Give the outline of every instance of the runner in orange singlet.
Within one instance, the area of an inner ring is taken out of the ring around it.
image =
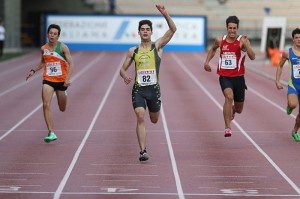
[[[48,39],[48,43],[47,43],[41,47],[41,60],[39,64],[27,74],[26,80],[32,76],[37,71],[44,68],[43,77],[42,97],[43,103],[43,111],[45,120],[48,130],[48,135],[43,140],[48,143],[57,139],[57,137],[54,132],[53,120],[50,108],[53,94],[56,93],[59,108],[63,113],[66,109],[67,101],[67,96],[66,91],[70,84],[70,78],[73,72],[74,66],[70,52],[68,47],[63,43],[58,41],[60,34],[61,30],[59,26],[55,24],[51,24],[48,28],[47,35]]]

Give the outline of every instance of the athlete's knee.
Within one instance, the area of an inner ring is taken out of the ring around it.
[[[59,110],[62,112],[65,112],[66,108],[66,106],[59,106]]]
[[[144,116],[142,115],[137,115],[137,122],[139,123],[143,123],[144,121]]]
[[[159,113],[154,113],[156,114],[150,114],[150,118],[151,122],[155,124],[156,123],[158,122],[159,117]]]
[[[241,114],[243,110],[243,107],[236,107],[235,109],[235,113]]]
[[[228,102],[232,103],[233,101],[233,95],[229,94],[225,96],[225,101]]]
[[[43,102],[43,109],[45,110],[49,110],[50,108],[50,103],[48,102]]]
[[[291,109],[295,109],[297,107],[297,103],[289,102],[288,101],[288,105]]]
[[[138,124],[139,123],[143,123],[144,121],[144,111],[136,111],[136,116]]]
[[[151,122],[155,124],[156,123],[158,122],[158,117],[150,117]]]

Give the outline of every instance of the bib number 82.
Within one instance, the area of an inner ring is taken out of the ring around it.
[[[145,75],[142,77],[142,81],[145,82],[150,82],[150,75]]]

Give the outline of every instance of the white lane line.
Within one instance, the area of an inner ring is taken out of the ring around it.
[[[91,176],[112,176],[127,177],[158,177],[158,175],[153,175],[147,174],[149,175],[145,174],[115,174],[111,173],[107,174],[99,174],[95,173],[97,174],[86,174],[84,175]]]
[[[18,127],[25,121],[30,117],[37,111],[42,107],[42,103],[39,105],[32,111],[28,114],[16,124],[10,129],[6,132],[0,137],[0,141],[2,140],[12,132]]]
[[[0,175],[49,175],[49,173],[7,173],[3,172],[5,173],[0,173]]]
[[[138,166],[139,168],[142,167],[156,167],[159,165],[151,164],[146,164],[148,165],[144,164],[89,164],[92,166],[103,166],[108,167],[115,166],[119,167],[128,166]]]
[[[12,132],[30,117],[42,107],[42,103],[41,103],[32,111],[28,114],[15,125],[1,136],[0,138],[0,142],[2,140]],[[73,76],[72,81],[73,81],[79,77],[87,70],[93,66],[95,64],[101,60],[104,55],[104,53],[101,54],[96,58],[84,67],[84,69],[83,69],[75,75]]]
[[[277,108],[283,112],[286,112],[286,110],[287,109],[283,108],[277,104],[267,98],[253,89],[249,87],[248,86],[248,90],[252,92],[259,97],[269,103],[266,104],[270,104]],[[293,114],[291,114],[289,115],[295,119],[297,117]]]
[[[194,177],[205,178],[267,178],[267,176],[240,176],[242,175],[235,176],[237,175],[229,176],[217,176],[219,175],[213,176],[202,176],[198,175]]]
[[[86,133],[83,139],[74,156],[70,165],[58,187],[54,195],[54,199],[59,199],[62,192],[66,184],[75,165],[84,146],[96,122],[96,121],[100,114],[114,85],[119,74],[119,71],[122,65],[124,58],[125,60],[125,54],[118,66],[116,71],[104,96],[100,104]]]
[[[273,76],[266,73],[267,72],[259,71],[259,70],[254,68],[250,66],[246,68],[246,69],[258,74],[271,80],[275,81],[275,73]],[[280,79],[281,84],[286,86],[288,85],[287,81],[281,80]],[[275,89],[275,86],[274,87]]]
[[[163,107],[163,104],[161,104],[161,112],[163,125],[167,142],[169,153],[171,160],[171,161],[173,172],[175,178],[176,186],[179,198],[179,199],[183,199],[185,198],[184,195],[180,179],[179,173],[177,167],[177,166],[173,149],[172,144],[170,137],[169,130],[168,128],[166,119]]]
[[[252,144],[268,161],[276,170],[300,196],[300,190],[298,186],[287,176],[273,160],[269,157],[267,153],[264,152],[262,148],[259,147],[256,143],[240,125],[234,120],[232,122]],[[188,69],[188,68],[173,52],[171,55],[178,64],[188,75],[196,84],[196,85],[200,87],[211,100],[216,104],[218,108],[222,111],[223,109],[222,105],[213,97],[210,93],[198,80]]]
[[[64,195],[67,195],[71,197],[73,195],[84,195],[81,197],[87,196],[96,195],[100,197],[104,197],[108,195],[114,195],[116,198],[118,194],[119,195],[124,197],[124,195],[128,196],[128,198],[131,197],[137,196],[137,195],[142,197],[145,196],[158,196],[162,198],[165,196],[174,196],[178,195],[175,193],[157,192],[158,193],[153,192],[149,193],[149,192],[139,193],[135,193],[135,192],[131,193],[125,192],[107,192],[107,188],[106,191],[98,192],[64,192]],[[215,194],[209,194],[189,193],[185,193],[186,196],[213,196],[228,197],[232,196],[236,197],[240,196],[241,197],[256,197],[267,198],[265,197],[271,198],[273,197],[277,199],[280,197],[281,198],[292,198],[299,197],[299,195],[285,194],[287,195],[281,194],[277,194],[279,195],[273,194],[255,194],[239,193],[229,194],[225,193]],[[47,191],[42,192],[26,191],[4,191],[0,190],[0,193],[15,194],[15,193],[20,194],[34,194],[38,195],[45,194],[53,194],[53,192],[45,192]]]

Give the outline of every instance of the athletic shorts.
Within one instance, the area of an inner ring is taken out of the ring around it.
[[[234,100],[236,102],[244,102],[245,98],[245,91],[247,88],[245,81],[244,76],[230,77],[220,76],[219,79],[220,85],[223,92],[226,88],[230,88],[233,90]]]
[[[147,106],[149,110],[149,112],[158,112],[160,111],[161,103],[161,97],[160,88],[159,84],[152,85],[146,86],[141,86],[137,84],[134,84],[132,91],[132,104],[134,109],[138,107],[143,107],[145,110]]]
[[[288,85],[288,88],[287,95],[292,94],[296,94],[294,95],[300,96],[299,89],[297,86],[296,89],[294,85],[290,86],[292,85]]]
[[[67,87],[64,86],[64,82],[53,82],[45,80],[43,80],[43,84],[46,84],[54,88],[55,92],[56,90],[65,91],[67,90]]]

